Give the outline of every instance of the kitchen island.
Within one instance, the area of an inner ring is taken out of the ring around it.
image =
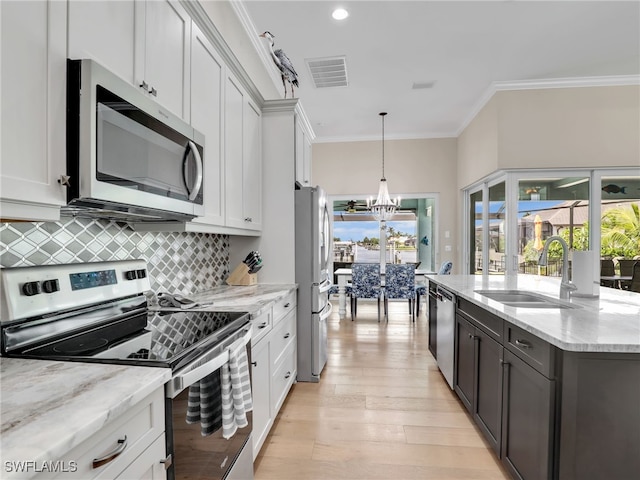
[[[429,281],[456,295],[455,326],[452,341],[454,349],[454,389],[496,454],[514,478],[535,479],[570,479],[635,478],[640,468],[637,446],[640,442],[640,297],[637,293],[601,288],[599,297],[573,297],[569,300],[559,299],[560,279],[531,276],[431,276]],[[549,302],[545,305],[492,300],[480,292],[499,294],[514,291],[530,298],[541,295]]]
[[[475,291],[480,290],[523,290],[538,293],[559,300],[560,279],[527,275],[511,277],[493,275],[485,276],[446,275],[429,277],[429,281],[439,284],[461,297],[481,307],[503,319],[533,334],[559,348],[567,351],[633,353],[640,353],[640,294],[611,288],[601,287],[599,297],[583,297],[573,296],[567,303],[578,308],[553,309],[517,308],[489,299]]]

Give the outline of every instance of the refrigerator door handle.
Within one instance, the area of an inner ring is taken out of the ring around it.
[[[333,305],[329,301],[322,311],[319,315],[319,319],[321,322],[326,320],[331,314],[333,309]]]
[[[318,289],[319,293],[323,293],[327,291],[331,288],[332,284],[331,278],[328,275],[327,278],[319,285]]]

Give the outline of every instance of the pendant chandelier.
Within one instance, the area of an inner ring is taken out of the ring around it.
[[[385,222],[391,219],[400,203],[400,199],[399,197],[395,200],[391,200],[389,193],[384,171],[384,119],[387,114],[386,112],[382,112],[379,114],[382,118],[382,177],[380,181],[379,189],[375,203],[371,204],[371,197],[367,201],[367,206],[375,218],[380,222]]]

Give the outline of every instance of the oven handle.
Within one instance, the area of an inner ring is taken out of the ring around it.
[[[208,375],[219,369],[229,361],[229,352],[234,351],[242,346],[247,345],[251,339],[251,329],[247,329],[242,337],[238,339],[217,356],[204,364],[197,367],[183,374],[179,374],[173,377],[166,385],[166,396],[169,398],[175,398],[182,390],[204,378]]]

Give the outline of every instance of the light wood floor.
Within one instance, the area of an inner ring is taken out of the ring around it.
[[[329,320],[328,361],[319,383],[298,383],[293,386],[254,465],[255,480],[316,479],[386,479],[509,479],[462,406],[441,375],[427,345],[427,320],[423,309],[415,324],[411,322],[406,302],[390,302],[389,322],[377,323],[377,304],[359,301],[357,319],[352,323],[348,312],[345,319],[339,320],[335,299],[334,312]]]

